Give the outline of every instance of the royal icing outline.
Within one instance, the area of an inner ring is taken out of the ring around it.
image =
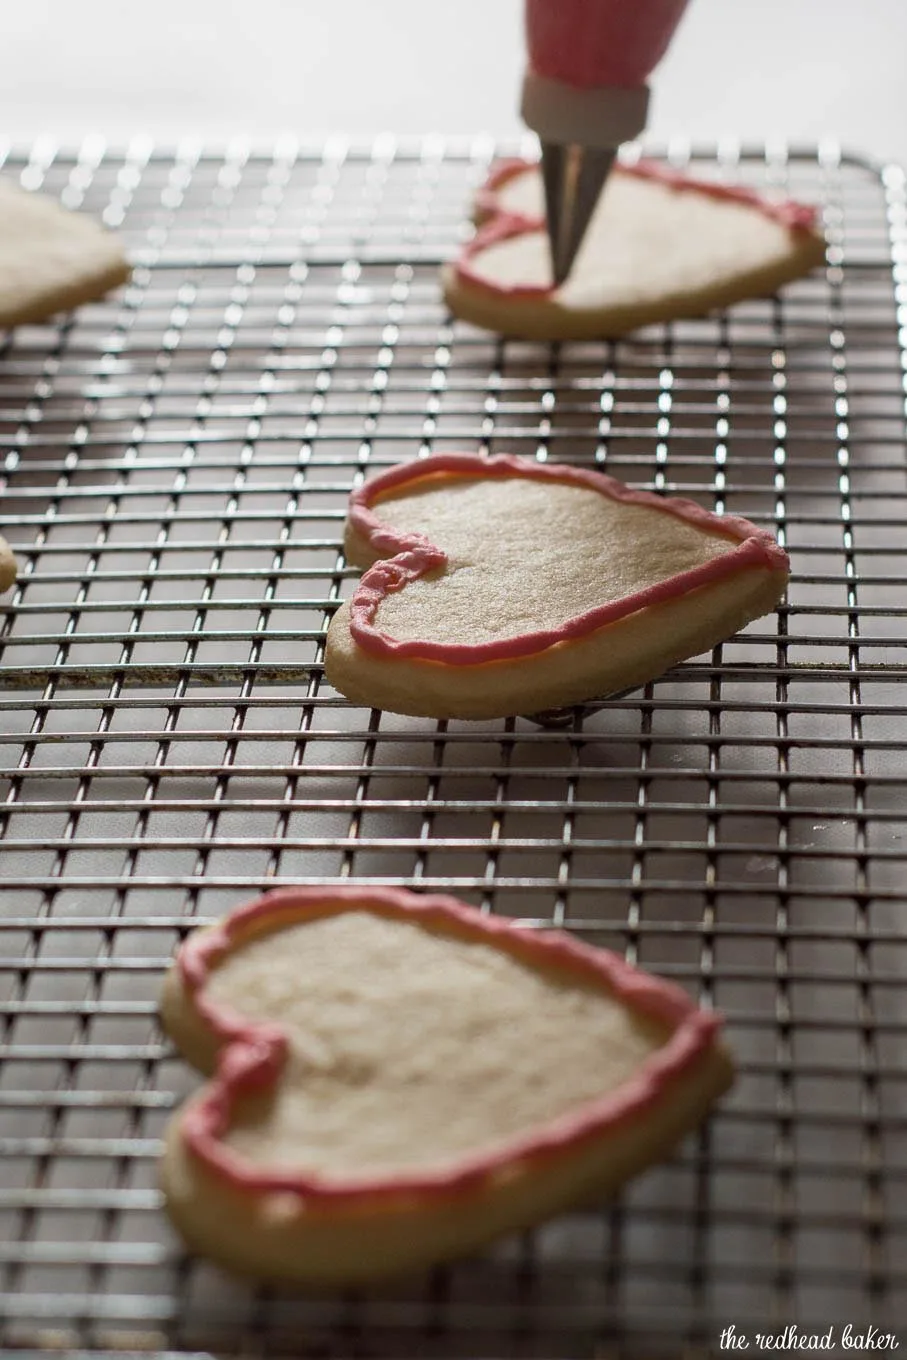
[[[354,641],[371,655],[422,660],[452,665],[478,665],[535,655],[555,645],[579,641],[633,613],[750,568],[788,571],[789,557],[770,534],[738,516],[717,516],[691,501],[632,489],[601,472],[559,464],[539,463],[511,455],[482,456],[466,453],[439,454],[393,467],[356,488],[350,495],[349,520],[354,530],[382,557],[365,571],[351,599],[349,629]],[[383,599],[446,563],[446,553],[422,535],[398,532],[380,520],[380,498],[409,484],[445,476],[475,479],[517,477],[559,481],[588,488],[617,501],[649,507],[738,542],[738,548],[621,599],[604,603],[570,619],[559,627],[476,644],[440,643],[428,639],[400,640],[382,631],[374,622]]]
[[[550,298],[558,291],[554,285],[522,284],[495,284],[472,268],[470,261],[490,246],[515,237],[545,231],[544,216],[516,211],[503,206],[497,192],[513,179],[538,169],[536,163],[512,157],[495,163],[477,194],[475,204],[479,227],[475,235],[462,249],[453,266],[457,278],[462,282],[497,296],[535,298]],[[686,175],[658,162],[643,159],[631,165],[619,164],[612,173],[654,180],[678,191],[690,191],[756,208],[794,233],[815,233],[817,213],[815,208],[790,200],[773,201],[744,186],[727,185]]]
[[[180,948],[175,966],[190,1007],[221,1044],[216,1071],[199,1096],[183,1113],[178,1128],[187,1150],[211,1172],[239,1190],[258,1195],[280,1194],[298,1197],[299,1204],[360,1201],[410,1195],[444,1197],[473,1189],[504,1175],[515,1163],[543,1162],[647,1115],[668,1087],[693,1070],[715,1041],[724,1021],[716,1012],[701,1010],[681,988],[633,967],[615,954],[589,946],[558,930],[539,932],[522,929],[509,919],[487,915],[449,896],[416,894],[401,888],[339,885],[328,888],[300,887],[275,891],[233,911],[215,927],[195,932]],[[534,965],[560,970],[603,988],[629,1008],[670,1027],[664,1043],[621,1086],[489,1151],[460,1156],[448,1169],[409,1174],[331,1177],[299,1170],[265,1171],[228,1148],[222,1139],[229,1127],[236,1098],[276,1086],[288,1052],[287,1037],[278,1024],[250,1021],[215,1003],[204,993],[208,977],[221,959],[250,940],[292,924],[350,910],[369,910],[385,917],[416,923],[449,935],[493,944]]]

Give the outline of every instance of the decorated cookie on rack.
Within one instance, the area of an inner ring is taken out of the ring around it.
[[[162,1004],[163,1023],[185,1056],[211,1079],[173,1118],[167,1134],[162,1178],[169,1214],[191,1247],[234,1270],[257,1277],[348,1284],[444,1260],[616,1187],[671,1149],[729,1084],[732,1071],[716,1015],[698,1009],[685,993],[563,933],[526,930],[448,898],[351,885],[276,891],[188,938],[168,976]]]
[[[482,223],[475,237],[443,271],[444,298],[457,317],[508,335],[551,340],[616,337],[650,323],[695,316],[752,297],[769,294],[823,262],[825,245],[813,208],[722,183],[696,179],[649,161],[613,169],[570,274],[563,285],[553,289],[540,172],[534,164],[512,160],[496,167],[477,197],[476,216]]]
[[[657,677],[675,663],[710,648],[777,605],[788,580],[788,558],[772,537],[743,518],[713,515],[690,501],[636,491],[596,471],[507,456],[448,454],[396,466],[367,482],[351,495],[345,538],[347,559],[368,570],[329,626],[324,667],[330,684],[356,703],[434,718],[491,718],[563,707],[624,690]]]

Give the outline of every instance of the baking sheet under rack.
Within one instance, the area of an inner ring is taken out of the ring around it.
[[[871,1324],[907,1333],[907,943],[905,327],[905,176],[834,150],[667,148],[675,164],[818,202],[829,241],[827,268],[769,298],[705,319],[649,328],[620,343],[508,344],[450,319],[438,295],[437,265],[465,235],[465,203],[495,151],[489,143],[382,142],[370,148],[152,146],[6,149],[0,172],[103,218],[123,235],[137,263],[132,283],[113,299],[0,341],[0,525],[19,553],[21,581],[0,607],[0,1058],[0,1340],[9,1350],[312,1357],[610,1357],[718,1354],[721,1332]],[[488,909],[614,947],[725,1011],[741,1077],[708,1127],[611,1205],[573,1213],[467,1261],[374,1291],[329,1297],[239,1285],[182,1253],[161,1212],[154,1168],[163,1124],[195,1079],[162,1039],[154,1015],[161,972],[183,934],[274,882],[332,883],[342,878],[450,890]],[[622,699],[585,706],[558,732],[524,721],[434,724],[350,707],[322,679],[323,627],[354,579],[340,552],[345,498],[367,472],[447,448],[516,453],[605,468],[635,485],[677,492],[773,528],[793,556],[789,604],[723,646]]]

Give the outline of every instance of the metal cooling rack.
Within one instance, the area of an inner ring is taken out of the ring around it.
[[[708,1355],[728,1323],[750,1333],[786,1323],[907,1325],[907,933],[905,777],[907,222],[904,175],[834,151],[668,148],[676,163],[820,203],[829,240],[828,267],[782,293],[707,319],[648,329],[619,344],[505,344],[444,314],[436,269],[465,233],[464,206],[494,152],[490,143],[397,145],[385,139],[369,150],[201,146],[7,150],[0,171],[106,219],[133,250],[135,278],[116,298],[0,342],[0,526],[18,550],[20,582],[0,604],[0,869],[2,874],[0,1340],[9,1350],[312,1357],[548,1357]],[[182,1253],[162,1216],[154,1173],[162,1125],[195,1078],[162,1040],[154,1016],[161,973],[191,923],[211,920],[268,884],[344,878],[451,890],[486,908],[612,946],[726,1011],[740,1081],[706,1130],[607,1209],[573,1214],[466,1262],[368,1294],[320,1297],[240,1286]],[[560,732],[527,722],[434,724],[351,708],[322,681],[323,627],[353,581],[340,552],[345,497],[367,471],[439,449],[504,450],[606,468],[633,484],[677,492],[772,527],[793,556],[789,605],[714,652],[619,700],[587,706]]]

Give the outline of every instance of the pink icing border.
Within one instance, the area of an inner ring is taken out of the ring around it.
[[[435,455],[389,469],[357,488],[350,496],[349,520],[356,532],[388,560],[379,560],[365,571],[350,603],[350,632],[356,643],[374,656],[414,658],[453,665],[474,665],[529,656],[560,643],[577,641],[622,618],[748,568],[788,571],[788,557],[771,535],[738,516],[717,517],[691,501],[633,490],[601,472],[557,464],[544,464],[510,455],[499,455],[487,458],[465,452]],[[596,607],[558,627],[477,644],[447,644],[424,640],[401,641],[392,637],[376,626],[376,614],[384,598],[446,563],[446,554],[420,534],[403,535],[382,523],[374,502],[394,491],[426,479],[441,476],[475,478],[519,477],[562,482],[588,488],[613,500],[649,507],[739,542],[736,549],[636,593]]]
[[[516,236],[544,231],[544,218],[507,209],[500,204],[498,190],[513,179],[537,168],[533,162],[512,158],[503,160],[493,166],[485,182],[478,191],[475,202],[477,215],[483,223],[471,241],[465,245],[454,265],[457,276],[461,281],[490,293],[512,297],[547,297],[556,291],[552,286],[531,284],[495,285],[475,270],[469,262],[482,251],[493,245]],[[757,209],[793,232],[814,232],[817,216],[815,208],[789,200],[775,202],[765,198],[750,188],[726,185],[685,175],[665,165],[648,160],[642,160],[633,165],[618,165],[613,172],[655,180],[679,191],[695,191],[711,197],[743,204]]]
[[[635,969],[617,955],[586,945],[561,931],[531,932],[517,928],[511,920],[488,916],[449,896],[415,894],[401,888],[340,885],[327,888],[302,887],[278,890],[234,911],[215,927],[194,933],[181,947],[176,962],[179,978],[198,1017],[223,1044],[216,1073],[197,1101],[186,1109],[179,1127],[187,1149],[209,1169],[237,1189],[257,1194],[283,1192],[323,1203],[407,1195],[444,1196],[468,1190],[501,1173],[513,1162],[551,1158],[633,1120],[642,1120],[668,1086],[690,1072],[715,1041],[722,1024],[721,1016],[701,1010],[679,987]],[[428,926],[454,936],[488,942],[535,966],[554,966],[614,993],[624,1004],[673,1028],[667,1040],[622,1087],[555,1119],[539,1131],[512,1139],[492,1152],[464,1156],[447,1170],[406,1175],[333,1178],[296,1171],[265,1172],[228,1148],[223,1142],[238,1096],[267,1089],[277,1083],[287,1055],[287,1038],[278,1024],[257,1024],[215,1004],[204,990],[213,967],[248,939],[295,922],[357,909]]]

